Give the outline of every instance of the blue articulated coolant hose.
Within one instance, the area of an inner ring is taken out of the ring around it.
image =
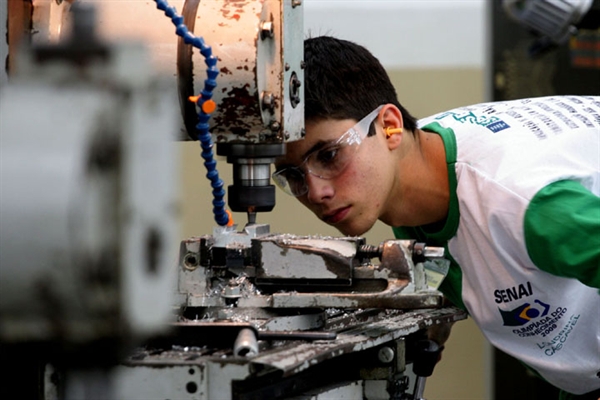
[[[155,0],[158,9],[164,12],[166,16],[170,18],[176,28],[176,34],[182,38],[186,44],[191,45],[199,50],[204,57],[207,68],[207,77],[204,81],[204,87],[200,95],[191,99],[199,106],[198,119],[196,126],[197,136],[202,149],[201,156],[205,160],[204,164],[207,170],[206,176],[211,183],[213,198],[213,211],[216,223],[221,226],[233,226],[233,220],[230,213],[225,208],[225,193],[223,180],[219,178],[219,174],[216,167],[216,161],[213,156],[213,145],[211,136],[209,132],[209,123],[210,115],[216,107],[215,103],[212,99],[213,91],[217,85],[216,80],[219,72],[216,67],[217,59],[212,53],[211,47],[206,45],[203,38],[194,36],[184,23],[184,18],[176,12],[175,7],[169,6],[166,0]]]

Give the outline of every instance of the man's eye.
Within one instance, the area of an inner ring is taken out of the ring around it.
[[[340,149],[339,146],[333,146],[328,148],[320,150],[316,155],[316,161],[321,164],[324,165],[330,164],[335,161],[336,158]]]

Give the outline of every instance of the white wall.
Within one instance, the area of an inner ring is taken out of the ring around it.
[[[305,11],[304,18],[305,32],[311,36],[330,35],[353,41],[366,47],[380,60],[385,67],[394,68],[445,68],[484,67],[485,25],[485,0],[304,0]]]

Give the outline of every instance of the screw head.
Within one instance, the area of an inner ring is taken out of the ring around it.
[[[391,348],[386,346],[381,348],[378,353],[378,359],[383,363],[387,363],[385,364],[392,362],[394,358],[394,352]]]
[[[275,132],[279,131],[281,128],[280,122],[274,121],[270,123],[270,129]]]
[[[264,40],[268,38],[273,38],[274,36],[274,31],[273,22],[271,21],[263,21],[260,25],[260,36],[262,40]]]

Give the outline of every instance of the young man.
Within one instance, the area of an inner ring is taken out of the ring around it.
[[[305,76],[306,138],[288,145],[287,155],[277,160],[274,181],[323,220],[347,235],[364,235],[378,219],[392,227],[397,238],[414,238],[434,246],[445,246],[452,265],[440,289],[457,306],[466,309],[493,345],[525,363],[550,383],[563,390],[565,399],[573,394],[596,400],[600,395],[600,173],[600,97],[561,96],[474,105],[434,115],[417,122],[399,103],[394,88],[379,61],[360,45],[329,37],[317,37],[305,40]]]

